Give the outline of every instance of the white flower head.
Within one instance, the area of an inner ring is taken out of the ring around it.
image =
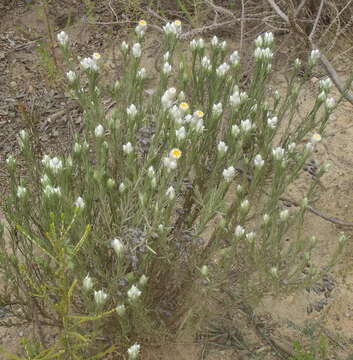
[[[127,351],[128,352],[129,360],[136,360],[138,358],[140,351],[140,345],[135,343],[135,344],[130,347]]]
[[[186,137],[186,131],[184,126],[181,127],[175,131],[177,139],[180,141],[185,139]]]
[[[211,40],[211,44],[213,47],[217,47],[219,44],[219,40],[217,36],[213,36],[213,38]]]
[[[142,52],[141,48],[141,44],[139,43],[135,43],[132,48],[132,54],[135,58],[139,58],[140,57]]]
[[[81,209],[81,210],[85,208],[85,203],[82,197],[80,196],[78,196],[75,201],[74,205],[79,209]]]
[[[236,91],[231,95],[230,96],[229,100],[231,105],[235,107],[238,106],[241,102],[241,100],[240,95],[238,91]]]
[[[57,39],[59,43],[63,46],[66,46],[68,44],[69,38],[66,32],[62,31],[61,32],[57,34]]]
[[[216,70],[216,74],[220,77],[223,77],[228,72],[230,67],[227,63],[225,63],[221,64]]]
[[[218,116],[222,114],[223,108],[222,103],[216,103],[218,104],[214,104],[212,108],[212,112],[214,116]]]
[[[261,155],[259,154],[257,154],[254,158],[254,163],[255,167],[259,169],[263,167],[264,163],[264,160],[263,160]]]
[[[279,161],[282,160],[285,154],[285,150],[284,149],[280,147],[275,147],[277,148],[272,149],[272,154],[274,158],[274,159]]]
[[[256,233],[254,232],[250,232],[246,234],[246,238],[250,243],[253,242],[254,238],[255,240]]]
[[[144,79],[146,76],[146,70],[143,66],[142,68],[138,70],[137,75],[138,78],[140,79]]]
[[[163,56],[163,60],[164,62],[168,62],[170,58],[170,53],[168,50]]]
[[[149,166],[148,170],[147,171],[148,177],[150,178],[154,178],[155,176],[155,170],[153,166]]]
[[[127,295],[130,301],[132,301],[132,302],[136,300],[140,297],[142,293],[138,288],[138,287],[134,285],[133,284],[129,290],[128,289]]]
[[[126,308],[124,304],[121,304],[117,306],[116,309],[117,314],[122,317],[123,316],[124,316],[126,312]]]
[[[147,22],[144,20],[140,20],[138,24],[135,28],[135,33],[136,31],[137,36],[142,38],[145,34],[147,29]]]
[[[311,51],[309,61],[311,65],[314,65],[320,57],[320,51],[317,49],[315,49]]]
[[[227,167],[229,168],[224,169],[222,174],[226,182],[231,182],[235,176],[236,172],[234,167],[233,166]]]
[[[22,186],[19,186],[18,185],[16,194],[19,199],[20,197],[20,199],[25,197],[27,193],[27,189],[26,188]]]
[[[230,64],[234,66],[238,65],[239,63],[240,58],[239,55],[238,51],[235,51],[230,55],[229,60]]]
[[[123,152],[126,154],[131,154],[133,150],[133,146],[132,146],[131,142],[129,142],[123,145]]]
[[[114,238],[111,243],[111,245],[114,250],[118,256],[121,256],[123,253],[125,249],[125,247],[121,240],[117,238]]]
[[[121,45],[121,49],[123,53],[127,53],[128,49],[129,49],[129,45],[125,42],[127,41],[123,41]]]
[[[240,203],[240,207],[241,211],[246,212],[249,210],[250,204],[248,200],[246,199],[245,199]]]
[[[106,301],[108,297],[108,293],[107,295],[103,290],[98,290],[100,291],[94,291],[94,298],[97,305],[103,305]]]
[[[296,144],[293,142],[289,144],[287,148],[288,152],[291,153],[295,150]]]
[[[126,110],[128,117],[129,115],[132,119],[133,118],[137,115],[138,111],[135,105],[134,104],[130,104],[127,108]]]
[[[273,44],[274,38],[273,33],[271,32],[265,32],[267,33],[263,34],[263,46],[265,47],[269,47]]]
[[[175,190],[173,186],[171,186],[167,189],[166,193],[166,197],[167,195],[168,199],[172,201],[173,199],[174,201],[175,195]]]
[[[143,287],[144,286],[146,285],[148,281],[148,277],[147,276],[143,274],[140,278],[139,281],[139,285]]]
[[[76,80],[77,76],[75,72],[71,70],[67,72],[66,75],[67,78],[70,83],[72,83]]]
[[[228,151],[228,146],[224,143],[226,142],[220,141],[217,146],[218,153],[222,156]]]
[[[240,133],[240,128],[236,125],[232,125],[231,130],[231,134],[235,137],[237,137]]]
[[[167,75],[170,74],[172,70],[172,66],[167,62],[165,62],[163,66],[163,73]]]
[[[45,196],[49,198],[54,195],[61,196],[61,191],[60,187],[52,187],[51,185],[47,184],[44,189],[43,192]]]
[[[119,186],[119,192],[122,193],[126,190],[126,187],[124,183],[122,181]]]
[[[164,157],[162,160],[163,164],[167,169],[168,172],[177,168],[177,161],[173,159],[168,156],[169,157]]]
[[[275,129],[277,125],[278,121],[278,119],[275,115],[275,117],[269,118],[267,120],[267,124],[271,129]]]
[[[97,62],[93,59],[89,57],[88,57],[81,60],[80,63],[84,70],[98,71],[98,67]]]
[[[86,290],[90,290],[93,286],[93,281],[91,277],[90,277],[88,273],[85,278],[83,280],[83,288]]]
[[[248,119],[244,120],[242,120],[240,125],[241,131],[245,133],[249,132],[252,128],[252,124],[250,120]]]
[[[205,56],[204,56],[201,61],[201,65],[204,70],[209,71],[212,69],[211,61],[210,61],[209,57]]]
[[[321,135],[317,133],[316,133],[312,135],[311,140],[312,143],[315,144],[321,141],[322,139]]]
[[[235,229],[235,236],[238,240],[239,239],[245,234],[245,230],[241,225],[237,225]]]
[[[98,124],[95,129],[94,133],[97,138],[102,137],[104,134],[104,127],[100,124]]]
[[[49,158],[48,166],[52,171],[55,174],[59,172],[62,168],[63,167],[62,162],[59,158],[55,157],[50,159]]]

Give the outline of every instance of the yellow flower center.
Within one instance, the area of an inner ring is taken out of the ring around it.
[[[100,53],[95,52],[94,54],[93,52],[93,56],[92,56],[94,60],[99,60],[101,57]]]
[[[175,22],[175,25],[180,26],[181,25],[181,21],[179,20],[175,20],[174,24]]]
[[[322,138],[321,135],[316,133],[316,135],[315,133],[312,137],[312,141],[315,142],[320,142]]]
[[[148,23],[144,20],[140,20],[139,23],[140,26],[146,26],[147,24]]]
[[[180,104],[180,109],[184,110],[188,110],[189,106],[187,103],[184,102]]]
[[[175,148],[171,150],[170,153],[170,157],[177,160],[178,159],[181,157],[182,151],[180,150],[181,149]]]
[[[205,115],[204,114],[202,111],[198,110],[197,112],[196,110],[196,115],[200,118],[201,118]]]

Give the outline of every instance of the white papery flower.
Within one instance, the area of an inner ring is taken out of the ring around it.
[[[262,48],[263,46],[263,40],[262,35],[260,35],[255,39],[254,43],[255,41],[255,46],[258,48]]]
[[[95,129],[94,133],[97,138],[102,137],[104,134],[104,127],[100,124],[98,124]]]
[[[255,240],[256,233],[254,232],[249,232],[251,233],[247,233],[245,236],[247,240],[247,241],[252,242],[253,242],[254,238]]]
[[[267,124],[271,129],[275,129],[275,126],[276,128],[278,122],[278,118],[275,116],[276,117],[268,118],[267,120]]]
[[[26,193],[27,195],[27,190],[26,188],[22,186],[18,186],[17,188],[17,192],[16,193],[17,197],[21,199],[21,198],[25,197]]]
[[[168,62],[170,58],[170,54],[168,50],[163,56],[163,60],[164,62]]]
[[[171,73],[172,69],[172,66],[167,62],[165,62],[163,66],[163,73],[167,75]]]
[[[134,285],[133,284],[129,290],[128,289],[127,295],[130,301],[132,301],[132,302],[136,300],[140,297],[142,293],[138,288],[138,287]]]
[[[312,143],[315,144],[321,141],[322,139],[321,135],[317,133],[316,133],[312,135],[311,140]]]
[[[123,41],[121,45],[121,49],[123,53],[127,53],[128,49],[129,49],[129,45],[125,42],[127,41]]]
[[[72,83],[76,80],[77,76],[75,72],[71,70],[67,72],[66,75],[67,78],[70,83]]]
[[[219,45],[219,40],[217,36],[213,36],[213,38],[211,40],[211,45],[215,47]]]
[[[314,148],[314,144],[310,142],[308,142],[305,146],[305,152],[309,153],[313,152]]]
[[[214,116],[218,116],[222,114],[223,108],[222,103],[216,103],[218,104],[214,104],[212,108],[212,112]]]
[[[229,71],[230,67],[227,63],[224,63],[220,65],[216,70],[216,74],[220,77],[224,76],[228,71]]]
[[[146,76],[146,70],[143,66],[142,68],[138,70],[137,75],[138,78],[140,79],[144,79]]]
[[[166,197],[167,196],[169,200],[173,200],[175,197],[175,190],[173,186],[171,186],[167,189],[166,193]]]
[[[185,139],[186,137],[186,131],[184,126],[181,127],[175,131],[177,139],[180,140],[180,141]]]
[[[54,174],[58,173],[62,168],[63,167],[62,162],[59,158],[55,157],[51,159],[50,159],[48,163],[48,167],[51,169]]]
[[[124,183],[122,183],[124,182],[120,183],[119,188],[119,192],[122,193],[126,190],[126,187]]]
[[[235,237],[238,239],[242,237],[245,233],[245,229],[240,225],[237,225],[235,229]]]
[[[90,277],[88,273],[85,278],[83,280],[83,288],[88,291],[89,290],[93,287],[93,281],[91,277]]]
[[[144,20],[140,20],[137,26],[135,27],[135,31],[138,37],[143,37],[145,35],[147,28],[147,22]]]
[[[243,212],[247,212],[249,210],[250,204],[248,200],[246,199],[244,199],[240,204],[240,208]]]
[[[226,41],[222,41],[219,46],[221,46],[219,47],[223,50],[225,50],[227,46],[227,42]]]
[[[265,32],[267,33],[263,34],[263,46],[265,47],[269,47],[273,44],[274,40],[274,36],[272,32]]]
[[[255,167],[260,168],[262,168],[264,164],[264,160],[262,158],[260,154],[257,154],[254,158],[254,163]]]
[[[123,145],[123,152],[127,154],[128,154],[132,153],[133,149],[133,147],[131,143],[132,142],[129,142]]]
[[[166,109],[172,106],[173,103],[176,95],[176,89],[172,87],[172,88],[167,89],[161,98],[161,102],[165,110]]]
[[[240,133],[240,128],[236,125],[232,125],[231,130],[231,134],[235,137],[239,135]]]
[[[126,308],[124,304],[121,304],[117,306],[116,309],[117,314],[122,317],[123,316],[124,316],[126,312]]]
[[[168,172],[177,168],[177,161],[173,159],[172,159],[169,157],[164,157],[162,160],[164,166],[167,168]]]
[[[238,106],[241,102],[240,96],[239,92],[234,92],[230,97],[230,104],[235,107]]]
[[[106,302],[108,295],[102,290],[98,290],[100,291],[94,291],[94,298],[97,305],[102,305]]]
[[[318,49],[314,49],[313,51],[312,49],[309,60],[312,64],[315,64],[320,57],[320,51]]]
[[[66,32],[62,31],[61,32],[57,34],[57,38],[59,43],[63,46],[66,46],[68,44],[69,38]]]
[[[61,196],[61,191],[60,187],[52,187],[51,185],[47,184],[44,189],[43,192],[46,197],[50,197],[54,195]]]
[[[293,142],[289,144],[287,148],[288,152],[290,153],[294,151],[296,146],[297,145]]]
[[[205,70],[210,71],[212,68],[211,62],[209,58],[210,57],[204,56],[201,61],[201,65]]]
[[[239,61],[240,59],[238,51],[235,51],[230,55],[229,60],[230,64],[234,66],[239,64]]]
[[[81,210],[85,208],[85,203],[82,197],[78,196],[76,200],[75,201],[74,205],[78,208],[81,209]]]
[[[281,147],[277,147],[273,149],[272,150],[272,154],[274,158],[274,159],[279,161],[282,160],[285,154],[285,150]]]
[[[249,132],[252,128],[252,124],[250,120],[248,119],[244,120],[242,120],[240,126],[241,130],[245,133]]]
[[[95,60],[89,57],[85,58],[80,61],[81,66],[86,70],[98,71],[98,66]]]
[[[133,104],[131,104],[127,107],[126,111],[128,116],[132,117],[133,119],[136,116],[138,112],[136,106]]]
[[[222,174],[225,180],[225,181],[229,182],[232,181],[235,176],[236,172],[234,167],[232,166],[229,167],[223,170]]]
[[[138,358],[140,351],[140,345],[136,343],[130,347],[127,351],[128,352],[129,360],[136,360]]]
[[[114,250],[119,257],[124,251],[125,247],[121,240],[117,238],[114,238],[111,243],[111,245]]]
[[[153,178],[155,175],[155,171],[153,166],[150,166],[147,171],[147,174],[149,178]]]
[[[134,57],[138,58],[140,57],[142,52],[140,43],[135,43],[132,48],[132,54]]]
[[[220,141],[217,146],[217,149],[220,155],[224,155],[228,150],[228,146],[224,143],[226,142]]]

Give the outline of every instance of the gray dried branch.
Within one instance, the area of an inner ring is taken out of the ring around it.
[[[336,70],[327,58],[312,40],[307,37],[306,41],[309,43],[312,49],[318,49],[320,52],[320,60],[325,68],[329,76],[337,88],[340,92],[342,96],[352,104],[353,104],[353,94],[351,90],[347,89],[338,75]],[[298,26],[294,19],[294,23],[291,22],[289,18],[277,5],[274,0],[267,0],[270,5],[280,18],[282,18],[287,24],[287,25],[292,27],[295,32],[300,32],[301,36],[305,32],[298,28]]]

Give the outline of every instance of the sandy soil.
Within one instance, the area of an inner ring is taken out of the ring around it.
[[[18,151],[16,140],[17,132],[24,126],[17,106],[23,103],[37,118],[36,126],[43,146],[53,148],[59,145],[62,150],[68,143],[72,132],[80,128],[80,118],[79,109],[66,98],[64,93],[48,82],[44,68],[40,67],[36,50],[38,39],[45,35],[46,23],[38,17],[37,11],[20,1],[0,5],[0,107],[0,171],[1,187],[6,189],[6,177],[4,169],[4,161],[9,153],[14,153]],[[306,231],[318,238],[318,246],[313,260],[318,263],[325,263],[334,249],[340,232],[344,231],[349,239],[345,254],[337,267],[313,288],[296,293],[287,297],[275,299],[268,295],[256,313],[270,337],[286,349],[290,349],[295,338],[307,341],[311,337],[306,335],[311,332],[313,337],[323,334],[332,346],[332,359],[348,359],[348,355],[353,356],[353,246],[351,242],[352,231],[348,228],[344,229],[311,213],[306,220]],[[328,126],[327,135],[320,144],[313,158],[317,164],[327,162],[331,163],[331,170],[322,178],[322,187],[317,193],[317,199],[312,206],[326,214],[348,221],[353,221],[353,145],[353,130],[352,105],[343,102]],[[263,359],[278,359],[268,343],[259,340],[258,353],[250,355],[236,349],[235,344],[223,344],[222,348],[206,347],[204,342],[200,344],[186,335],[178,344],[150,347],[145,355],[145,359],[183,359],[187,360],[200,359],[245,359],[259,356]],[[98,32],[100,27],[87,24],[79,11],[68,31],[74,42],[75,51],[83,55],[89,52],[98,51],[111,55],[111,36],[107,33]],[[19,341],[33,332],[32,327],[19,325],[8,328],[0,325],[0,344],[7,349],[15,352],[19,351]],[[299,112],[303,113],[309,108],[317,91],[318,79],[314,78],[305,87]],[[304,172],[302,178],[289,195],[294,200],[299,200],[312,176]],[[272,79],[273,87],[284,90],[285,84],[282,74],[286,72],[285,65],[279,60],[275,67],[280,70],[278,75]],[[50,16],[56,30],[60,28],[60,22],[67,12],[54,12]],[[342,61],[337,65],[339,73],[343,78],[348,76],[349,61]],[[149,56],[151,62],[159,41],[150,43]],[[124,31],[120,29],[112,29],[114,36],[124,37]],[[285,58],[287,50],[282,47],[278,59]],[[0,322],[6,318],[6,314],[0,313]],[[64,111],[69,107],[71,111]]]

